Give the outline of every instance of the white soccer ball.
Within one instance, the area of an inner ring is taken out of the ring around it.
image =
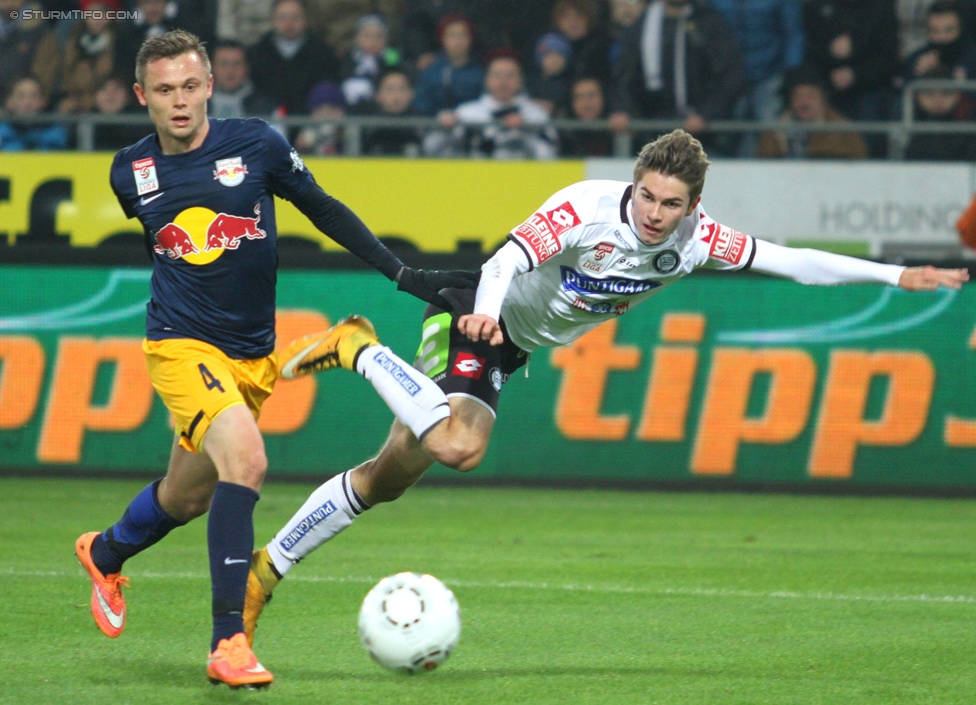
[[[461,620],[460,609],[454,594],[438,579],[428,574],[405,572],[383,578],[366,596],[359,612],[359,633],[362,644],[375,662],[395,672],[414,674],[433,670],[446,661],[458,644],[461,633]]]

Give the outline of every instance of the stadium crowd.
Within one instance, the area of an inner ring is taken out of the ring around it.
[[[136,51],[145,39],[179,27],[203,37],[210,50],[215,87],[209,110],[213,117],[258,116],[275,123],[288,116],[311,116],[322,121],[286,133],[303,154],[342,154],[344,116],[384,116],[361,129],[360,155],[546,159],[612,155],[614,134],[631,132],[634,119],[670,119],[702,139],[711,154],[742,157],[859,159],[887,155],[886,135],[846,129],[805,131],[794,124],[900,120],[904,86],[915,78],[976,80],[976,0],[471,0],[0,0],[0,150],[59,150],[75,146],[74,130],[36,115],[143,115],[132,94]],[[973,122],[976,106],[972,93],[955,88],[915,91],[913,119],[934,122]],[[976,134],[914,134],[904,151],[906,159],[976,160]],[[94,148],[115,151],[147,133],[146,127],[98,124],[94,132]],[[791,125],[789,129],[736,134],[708,132],[710,121],[750,120]],[[600,129],[557,129],[552,119],[598,124]],[[425,117],[434,127],[423,127],[415,120],[396,125],[400,117]]]

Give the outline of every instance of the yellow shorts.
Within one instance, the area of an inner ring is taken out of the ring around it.
[[[271,393],[278,375],[276,354],[253,360],[232,359],[213,345],[193,339],[168,339],[157,341],[143,340],[151,383],[174,418],[181,447],[192,452],[201,452],[203,438],[214,418],[225,409],[238,404],[246,404],[256,420],[264,402]]]

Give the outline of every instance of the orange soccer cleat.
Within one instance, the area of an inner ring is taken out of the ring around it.
[[[91,556],[91,545],[100,532],[88,532],[78,538],[75,545],[75,554],[91,578],[92,584],[91,612],[98,628],[109,638],[116,638],[122,633],[126,620],[126,608],[122,588],[128,585],[129,579],[118,573],[103,575],[94,563]]]
[[[244,632],[239,632],[229,639],[220,640],[215,651],[208,658],[207,672],[210,680],[215,685],[223,683],[235,689],[244,686],[251,688],[260,688],[269,686],[273,680],[273,675],[262,666],[248,645]]]

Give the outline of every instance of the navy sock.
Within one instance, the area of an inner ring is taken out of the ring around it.
[[[107,575],[120,572],[124,561],[158,542],[173,529],[184,524],[167,515],[159,504],[157,495],[160,479],[145,487],[132,501],[121,519],[94,539],[91,549],[92,559],[103,575]]]
[[[227,639],[244,630],[242,617],[247,580],[254,543],[253,520],[253,511],[259,496],[257,492],[245,486],[219,481],[212,499],[208,522],[208,541],[212,590],[213,637],[210,651],[214,651],[220,639]]]

